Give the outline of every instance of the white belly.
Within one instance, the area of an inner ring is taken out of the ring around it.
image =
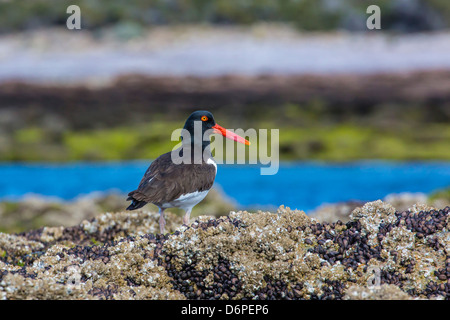
[[[163,204],[162,207],[165,208],[177,207],[185,210],[189,210],[191,209],[201,201],[205,198],[209,190],[205,190],[205,191],[198,192],[198,191],[191,193],[182,195],[178,198],[168,203]]]
[[[215,168],[217,174],[217,165],[213,158],[208,158],[209,159],[205,162],[208,163],[206,164],[213,165]]]

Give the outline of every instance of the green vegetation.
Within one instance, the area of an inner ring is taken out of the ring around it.
[[[264,121],[258,124],[255,128],[279,129],[279,138],[280,156],[282,160],[317,160],[344,161],[362,159],[417,160],[450,160],[450,127],[445,123],[441,124],[435,123],[427,124],[426,129],[413,126],[407,127],[387,127],[360,125],[351,122],[315,125],[293,126],[288,124],[281,128],[277,122]],[[171,141],[172,131],[180,127],[180,122],[159,121],[132,126],[119,126],[110,128],[83,130],[70,130],[60,133],[58,139],[44,128],[25,128],[17,130],[14,135],[10,136],[11,141],[2,147],[0,154],[0,161],[37,161],[103,160],[153,159],[177,145],[179,141]]]
[[[0,1],[0,30],[7,31],[39,27],[45,27],[57,25],[65,25],[68,15],[66,11],[67,7],[74,4],[80,6],[82,13],[82,20],[83,28],[92,29],[105,26],[116,26],[120,35],[129,36],[139,35],[141,26],[196,23],[231,24],[249,24],[259,22],[285,22],[294,25],[303,30],[327,30],[339,28],[345,28],[354,29],[361,25],[365,28],[365,23],[354,24],[355,21],[365,20],[368,3],[356,0],[325,1],[311,0],[296,1],[292,0],[281,0],[277,1],[261,0],[246,1],[242,0],[219,0],[215,1],[199,0],[170,1],[166,0],[145,1],[141,0],[111,0],[107,2],[98,0],[61,0],[57,1],[37,0]],[[446,0],[422,0],[418,6],[416,2],[405,2],[386,0],[379,0],[375,2],[380,7],[383,13],[383,29],[398,28],[399,25],[414,27],[413,24],[420,24],[422,29],[426,30],[430,25],[430,18],[438,18],[448,25],[450,18],[450,3]],[[398,12],[405,12],[416,18],[409,21]]]
[[[280,148],[281,154],[290,159],[314,159],[338,161],[354,160],[367,158],[398,160],[429,160],[433,159],[450,160],[450,150],[446,147],[450,142],[450,126],[434,124],[427,127],[427,130],[416,130],[412,127],[407,130],[401,130],[394,128],[389,129],[348,124],[338,124],[327,127],[301,128],[288,128],[280,130]]]
[[[430,200],[434,200],[441,199],[450,203],[450,188],[446,188],[446,189],[439,190],[431,194],[429,198]]]

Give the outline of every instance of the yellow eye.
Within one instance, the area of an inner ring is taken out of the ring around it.
[[[203,121],[207,121],[208,119],[208,117],[206,116],[202,116],[201,119]]]

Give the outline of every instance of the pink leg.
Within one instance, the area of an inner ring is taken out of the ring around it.
[[[188,225],[189,225],[190,219],[190,214],[192,209],[187,209],[183,218],[183,224]]]
[[[165,230],[165,224],[166,224],[164,216],[164,209],[161,209],[160,207],[160,220],[159,218],[160,232],[162,234],[164,234]]]

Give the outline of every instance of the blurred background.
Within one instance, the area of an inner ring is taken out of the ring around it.
[[[403,210],[417,202],[443,207],[450,203],[450,4],[447,0],[281,0],[277,1],[257,0],[160,0],[148,1],[128,0],[90,1],[2,0],[0,6],[0,231],[18,232],[47,225],[73,225],[107,211],[122,211],[126,208],[125,194],[135,188],[152,159],[178,144],[170,139],[173,130],[182,127],[187,116],[194,110],[206,109],[214,113],[217,123],[227,128],[279,129],[280,170],[275,176],[260,176],[260,165],[220,165],[214,189],[193,211],[193,216],[204,214],[223,215],[232,210],[274,210],[281,205],[299,209],[324,220],[347,217],[351,209],[367,201],[383,199]],[[373,3],[381,8],[381,30],[368,30],[366,9]],[[68,5],[79,5],[81,12],[81,30],[69,30],[66,26]]]

